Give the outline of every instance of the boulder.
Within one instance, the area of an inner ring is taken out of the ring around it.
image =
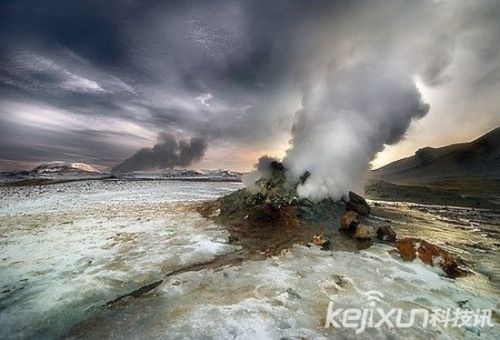
[[[394,242],[396,241],[396,234],[393,229],[389,226],[382,226],[378,228],[376,234],[377,234],[377,238],[383,241]]]
[[[321,234],[319,235],[313,235],[312,242],[313,244],[318,246],[322,245],[322,244],[324,241],[323,235]]]
[[[301,200],[300,203],[301,205],[306,206],[314,206],[314,203],[308,199],[306,198],[305,198]]]
[[[366,240],[370,239],[374,236],[374,232],[372,227],[370,226],[359,224],[356,228],[356,230],[354,234],[354,238],[360,240]]]
[[[354,211],[360,214],[364,215],[368,215],[370,212],[371,208],[364,198],[361,196],[351,191],[350,193],[349,191],[349,200],[346,204],[346,209],[349,211]]]
[[[348,212],[344,214],[341,218],[340,223],[340,229],[343,230],[347,230],[356,228],[359,223],[358,214],[354,211],[348,211]]]
[[[317,246],[320,246],[322,250],[328,250],[330,247],[330,241],[327,237],[326,239],[322,234],[318,235],[314,235],[312,241],[313,244]]]
[[[299,182],[299,183],[303,185],[307,180],[310,176],[312,174],[308,171],[305,171],[301,177],[300,175]]]
[[[470,274],[470,270],[467,268],[465,263],[462,259],[437,245],[432,244],[424,240],[417,238],[404,238],[396,242],[395,245],[402,259],[406,261],[412,261],[418,257],[422,262],[428,265],[435,266],[437,265],[441,267],[448,277],[454,278]]]

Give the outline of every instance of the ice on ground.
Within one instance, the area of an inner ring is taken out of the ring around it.
[[[471,338],[479,334],[486,339],[498,335],[496,328],[484,327],[450,327],[424,328],[419,324],[411,328],[370,328],[357,335],[353,329],[325,327],[328,303],[332,300],[335,308],[371,308],[368,292],[376,291],[383,294],[377,302],[376,307],[388,311],[392,308],[400,308],[409,313],[411,308],[442,309],[457,309],[461,301],[466,301],[471,309],[482,308],[495,309],[500,300],[497,296],[478,288],[466,279],[454,281],[439,275],[423,264],[402,262],[390,254],[390,246],[376,245],[368,250],[355,254],[347,252],[325,252],[315,248],[296,246],[280,255],[263,261],[247,261],[238,266],[228,266],[220,270],[206,269],[201,271],[181,273],[164,282],[155,293],[132,302],[125,308],[108,312],[91,323],[95,327],[90,331],[85,325],[80,329],[86,332],[79,335],[92,337],[175,338],[259,339],[304,338],[363,338],[370,339],[403,338]]]
[[[0,312],[0,337],[55,336],[62,334],[73,323],[83,319],[95,308],[122,295],[163,278],[171,272],[216,258],[240,248],[227,243],[228,234],[225,230],[210,223],[181,204],[172,203],[180,198],[195,197],[201,199],[217,195],[232,188],[229,183],[217,188],[210,183],[201,183],[194,189],[187,183],[131,183],[127,186],[119,183],[101,183],[101,188],[94,182],[87,182],[39,187],[18,188],[13,195],[5,194],[13,188],[3,188],[0,212]]]
[[[78,337],[135,338],[303,338],[357,338],[353,330],[324,328],[328,302],[333,299],[336,308],[367,307],[367,292],[375,290],[385,295],[377,305],[383,308],[457,308],[464,303],[471,308],[495,308],[500,302],[494,281],[481,273],[456,280],[446,279],[433,268],[417,262],[407,263],[392,255],[390,246],[377,245],[359,253],[328,252],[299,245],[277,256],[259,261],[249,260],[211,269],[200,265],[193,271],[193,266],[228,257],[240,248],[227,243],[228,235],[223,227],[213,224],[188,208],[186,201],[214,198],[242,186],[236,183],[142,181],[84,181],[36,187],[0,188],[0,338],[33,337],[58,337],[68,334]],[[459,229],[454,225],[436,219],[426,213],[409,215],[405,223],[399,223],[397,212],[388,215],[400,235],[414,233],[423,228],[429,241],[450,239],[458,249],[477,249],[460,246],[465,236],[489,247],[497,241],[485,241],[488,237]],[[498,338],[498,325],[493,328],[452,328],[370,329],[361,334],[360,338],[469,338],[473,337]],[[161,285],[138,298],[125,299],[111,308],[101,307],[106,303],[159,280],[164,280]],[[488,250],[488,261],[484,261],[483,273],[497,273],[498,253]],[[481,230],[493,234],[494,222],[486,228],[481,221]]]
[[[128,203],[140,204],[145,203],[172,202],[213,199],[242,187],[242,183],[200,182],[178,181],[136,181],[114,180],[105,180],[101,181],[82,181],[49,185],[21,187],[0,187],[0,216],[39,213],[49,213],[76,209],[81,210],[93,204]]]

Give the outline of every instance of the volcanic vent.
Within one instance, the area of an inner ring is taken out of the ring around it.
[[[199,206],[199,210],[205,217],[210,218],[227,227],[232,236],[229,240],[240,243],[248,249],[270,254],[278,252],[297,243],[304,244],[314,243],[321,246],[325,249],[352,250],[368,247],[370,242],[359,242],[353,239],[351,234],[339,232],[340,221],[347,209],[354,210],[359,209],[368,214],[370,209],[365,200],[351,192],[351,198],[356,197],[356,202],[347,198],[335,201],[331,197],[314,202],[306,198],[300,198],[297,192],[297,187],[306,183],[310,176],[309,171],[304,172],[297,182],[293,183],[287,177],[287,168],[283,163],[268,157],[262,157],[256,167],[256,171],[248,175],[244,180],[247,187],[211,202],[207,202]],[[331,238],[336,238],[334,243],[328,242]]]

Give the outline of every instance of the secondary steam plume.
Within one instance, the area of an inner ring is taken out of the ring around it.
[[[176,166],[187,166],[196,161],[200,160],[203,156],[207,147],[206,141],[202,138],[195,137],[188,140],[178,140],[172,135],[164,133],[159,133],[158,142],[154,147],[141,149],[132,156],[113,168],[111,173],[124,173],[141,170],[145,170],[155,168],[172,168]]]
[[[311,173],[310,177],[297,188],[299,196],[317,200],[329,197],[338,199],[347,194],[349,190],[362,191],[363,177],[369,169],[369,163],[386,144],[393,144],[402,139],[412,119],[422,117],[429,111],[429,105],[422,102],[421,96],[412,79],[409,75],[392,68],[360,63],[353,65],[332,68],[302,97],[302,107],[297,114],[297,119],[292,130],[291,148],[287,152],[284,162],[287,169],[287,178],[296,183],[301,175],[307,171]]]
[[[258,190],[256,185],[256,181],[263,177],[269,177],[271,170],[271,163],[274,161],[279,161],[278,159],[267,155],[264,155],[259,158],[256,164],[254,164],[254,170],[242,176],[242,180],[244,185],[250,192],[254,193]]]

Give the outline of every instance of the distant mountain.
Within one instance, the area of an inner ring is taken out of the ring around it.
[[[82,163],[60,162],[43,163],[29,171],[24,171],[4,172],[0,173],[0,184],[25,183],[36,183],[37,185],[41,183],[49,183],[67,181],[98,179],[149,180],[177,180],[227,182],[240,182],[242,173],[229,170],[219,169],[153,169],[145,171],[138,171],[117,175],[111,175],[108,173],[103,173],[88,164]]]
[[[63,162],[58,161],[54,162],[43,163],[30,171],[33,173],[38,173],[36,174],[45,173],[69,172],[79,172],[96,173],[100,173],[100,171],[85,163],[79,163]]]
[[[439,148],[426,147],[418,150],[413,156],[396,161],[376,170],[372,170],[369,177],[395,183],[420,183],[429,182],[452,178],[500,178],[500,126],[486,134],[473,141],[466,143],[455,144]]]
[[[168,169],[160,170],[156,170],[140,171],[136,171],[129,173],[119,175],[118,177],[123,178],[150,179],[160,179],[183,180],[194,180],[225,181],[241,181],[242,173],[229,170],[219,169]]]
[[[1,172],[0,175],[0,184],[22,182],[30,183],[31,182],[38,184],[43,183],[39,181],[51,182],[52,181],[61,181],[87,179],[102,178],[104,174],[90,165],[84,163],[58,162],[51,162],[43,163],[29,171],[23,170],[24,171]]]
[[[224,179],[241,180],[242,173],[229,170],[219,169],[199,169],[195,170],[187,169],[167,169],[161,174],[167,178],[203,178],[220,179]]]

